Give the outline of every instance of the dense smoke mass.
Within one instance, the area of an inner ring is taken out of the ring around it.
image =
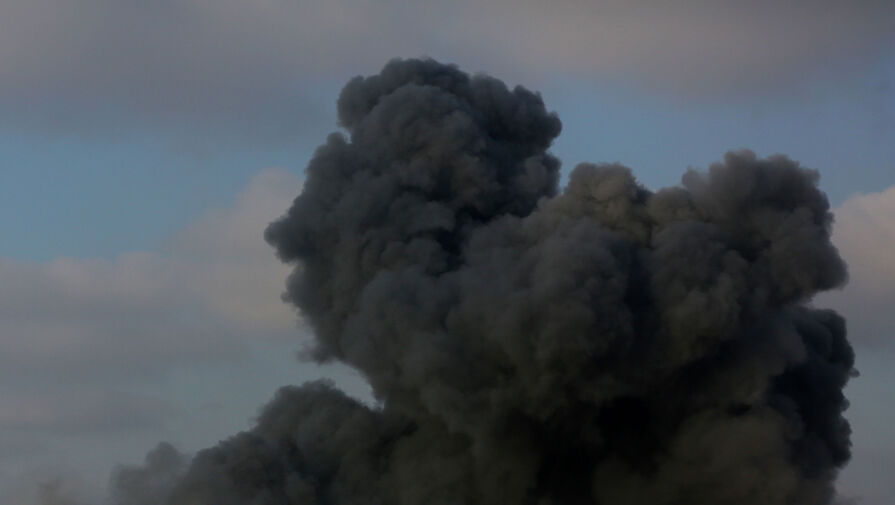
[[[562,126],[536,93],[430,60],[393,60],[378,75],[350,80],[338,100],[339,120],[348,135],[332,134],[311,159],[304,189],[287,213],[265,231],[281,259],[296,265],[285,294],[315,329],[314,360],[339,360],[357,369],[372,385],[377,405],[363,405],[324,382],[282,388],[260,415],[256,426],[198,454],[190,461],[165,444],[151,452],[144,467],[120,469],[113,478],[114,505],[341,505],[584,505],[637,504],[822,505],[834,501],[836,472],[849,458],[849,432],[842,389],[853,372],[853,355],[841,316],[808,306],[814,293],[842,285],[846,270],[829,238],[832,217],[825,195],[817,189],[817,174],[782,156],[761,159],[747,151],[729,153],[705,172],[687,171],[680,186],[652,192],[639,185],[628,168],[615,164],[580,164],[571,173],[565,190],[558,191],[560,162],[547,151]]]

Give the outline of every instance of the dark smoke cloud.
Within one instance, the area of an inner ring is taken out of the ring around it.
[[[817,188],[817,174],[782,156],[760,159],[750,152],[732,152],[705,173],[687,172],[681,186],[649,192],[621,165],[582,164],[575,168],[563,193],[557,193],[559,162],[546,151],[562,127],[535,93],[432,61],[394,60],[377,76],[353,79],[343,90],[338,105],[340,122],[350,135],[332,134],[309,163],[305,188],[286,215],[268,227],[266,237],[284,261],[296,264],[285,295],[311,322],[317,335],[314,358],[347,362],[369,380],[379,404],[367,407],[323,382],[283,388],[261,414],[257,426],[197,455],[190,464],[170,447],[160,446],[143,467],[118,470],[113,504],[226,505],[320,504],[489,505],[666,504],[827,504],[833,500],[836,471],[849,459],[849,431],[842,388],[853,373],[853,358],[841,316],[806,305],[816,292],[843,284],[847,272],[829,239],[831,216],[826,198]]]

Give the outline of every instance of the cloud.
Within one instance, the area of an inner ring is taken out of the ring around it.
[[[816,305],[832,307],[846,316],[850,341],[856,344],[856,366],[860,373],[848,389],[847,394],[851,405],[846,415],[853,427],[854,459],[844,470],[839,480],[840,489],[845,496],[855,497],[854,503],[869,505],[888,503],[895,489],[888,470],[895,464],[895,442],[890,425],[892,415],[891,386],[895,378],[891,366],[895,343],[895,316],[891,310],[895,305],[895,264],[892,253],[895,249],[895,185],[880,192],[854,195],[834,209],[835,219],[832,238],[848,266],[850,279],[844,289],[822,294],[815,301]]]
[[[891,347],[895,342],[895,318],[891,312],[895,304],[895,263],[892,252],[895,248],[895,185],[881,192],[855,195],[844,202],[834,211],[836,216],[833,233],[833,240],[849,267],[850,283],[842,290],[824,294],[816,300],[819,305],[832,306],[847,316],[851,338],[860,345],[874,347]]]
[[[130,429],[152,427],[160,423],[164,417],[170,413],[171,406],[159,399],[112,391],[95,390],[91,391],[78,391],[73,395],[63,387],[38,396],[18,393],[5,394],[3,403],[0,407],[0,426],[5,430],[20,432],[53,432],[59,434],[101,433],[107,435],[121,428]]]
[[[889,27],[895,8],[889,1],[835,2],[719,2],[695,0],[673,5],[658,1],[549,2],[497,0],[485,3],[463,0],[447,4],[363,0],[333,0],[328,2],[201,0],[151,2],[104,0],[11,0],[0,5],[0,107],[8,126],[81,133],[159,126],[174,134],[208,134],[277,142],[288,141],[314,125],[329,124],[325,103],[335,98],[320,90],[355,73],[374,71],[388,58],[426,54],[474,68],[484,68],[540,86],[562,73],[688,97],[742,94],[799,88],[821,76],[834,79],[856,74],[890,48],[895,36]]]
[[[242,342],[247,338],[291,338],[295,333],[295,313],[278,300],[287,267],[277,264],[273,252],[261,239],[261,231],[289,202],[300,186],[296,177],[282,171],[266,171],[256,177],[232,208],[210,212],[172,238],[162,253],[138,252],[123,254],[111,260],[59,258],[46,264],[0,258],[0,280],[6,288],[0,294],[0,328],[5,337],[0,343],[0,363],[6,369],[54,370],[74,374],[106,374],[114,368],[124,373],[151,372],[163,364],[207,358],[225,358],[238,353]]]
[[[183,411],[177,398],[197,389],[179,375],[186,369],[195,382],[211,381],[207,368],[223,363],[235,370],[234,364],[248,361],[257,344],[293,352],[302,344],[295,311],[279,300],[290,267],[280,264],[262,237],[264,227],[287,207],[302,185],[297,177],[280,169],[260,171],[231,205],[208,212],[171,237],[157,252],[131,252],[109,260],[60,258],[44,264],[0,258],[0,408],[0,479],[0,497],[22,478],[37,483],[54,474],[70,476],[65,464],[75,464],[81,474],[100,467],[104,474],[114,461],[124,461],[129,447],[142,448],[166,434],[166,427],[196,424],[197,413]],[[24,486],[22,503],[54,503],[52,494],[39,498],[33,486]],[[240,377],[246,401],[261,402],[253,396],[252,377]],[[224,416],[239,412],[235,400],[224,406]],[[220,427],[205,416],[206,432],[215,434]],[[59,469],[34,471],[54,461]],[[220,380],[229,388],[232,380]]]

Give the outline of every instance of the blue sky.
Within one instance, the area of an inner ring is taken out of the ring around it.
[[[450,7],[346,0],[300,3],[283,0],[202,2],[187,0],[147,4],[135,1],[91,0],[74,5],[60,0],[13,0],[0,6],[0,225],[6,236],[0,249],[0,342],[9,372],[0,372],[0,439],[17,440],[0,444],[0,489],[33,501],[33,483],[55,480],[88,497],[96,494],[112,465],[137,460],[157,441],[167,438],[193,451],[244,426],[277,386],[327,374],[361,397],[366,387],[347,370],[299,364],[292,356],[309,337],[299,318],[277,299],[288,268],[279,264],[261,237],[264,225],[283,211],[300,189],[304,164],[335,125],[335,99],[348,77],[376,72],[391,57],[431,56],[538,90],[564,123],[554,149],[566,172],[578,162],[619,161],[651,189],[677,183],[687,167],[705,168],[729,149],[749,148],[764,156],[781,152],[822,173],[821,185],[841,215],[835,240],[852,267],[852,286],[823,300],[859,322],[852,330],[863,375],[850,386],[856,458],[841,480],[845,496],[864,497],[864,505],[882,505],[895,489],[878,468],[895,463],[895,437],[884,432],[895,413],[888,360],[895,358],[890,332],[895,324],[886,307],[895,297],[895,241],[895,161],[895,10],[889,2],[769,2],[741,3],[691,0],[672,10],[661,2],[559,2],[549,8],[534,1],[458,2]],[[73,420],[85,404],[103,414]]]

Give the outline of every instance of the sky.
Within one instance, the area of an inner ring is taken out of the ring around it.
[[[848,386],[855,455],[839,480],[842,496],[865,505],[885,505],[895,489],[887,470],[895,466],[895,434],[888,428],[895,416],[895,341],[895,102],[895,4],[889,1],[658,1],[504,0],[451,2],[238,0],[82,0],[11,0],[0,3],[0,231],[0,397],[0,494],[24,505],[54,503],[55,494],[95,499],[116,463],[136,463],[161,439],[192,452],[248,426],[260,405],[280,386],[326,376],[360,399],[370,395],[363,381],[349,369],[304,363],[295,356],[311,338],[299,315],[279,300],[288,271],[261,237],[266,224],[283,213],[301,189],[305,163],[336,125],[335,99],[348,78],[375,73],[392,57],[431,57],[538,91],[563,122],[563,132],[551,150],[562,160],[564,174],[579,162],[619,162],[632,168],[641,183],[653,189],[678,183],[687,168],[704,169],[730,149],[750,148],[762,157],[781,152],[818,171],[836,215],[833,239],[849,266],[850,283],[844,290],[821,295],[814,303],[835,308],[847,317],[861,375]]]

